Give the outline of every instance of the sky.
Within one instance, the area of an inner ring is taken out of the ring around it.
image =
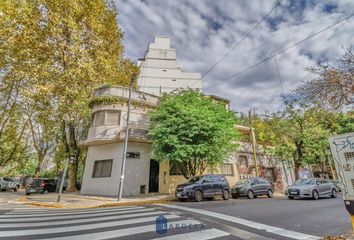
[[[336,65],[336,60],[344,54],[343,48],[354,48],[354,16],[330,29],[283,53],[278,55],[242,74],[232,77],[245,69],[266,58],[349,15],[354,14],[354,0],[282,0],[279,6],[241,42],[217,65],[207,74],[203,78],[203,91],[207,94],[217,95],[231,100],[231,106],[234,111],[243,112],[254,109],[262,113],[275,111],[283,107],[283,99],[291,96],[293,90],[303,82],[315,77],[305,69],[318,63]],[[124,34],[125,55],[133,61],[143,57],[149,43],[153,41],[154,36],[170,36],[172,47],[177,50],[177,62],[183,65],[184,71],[199,72],[204,74],[220,59],[264,16],[268,13],[277,2],[277,0],[123,0],[115,0],[118,11],[118,23]]]

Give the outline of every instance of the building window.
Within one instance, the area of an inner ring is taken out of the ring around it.
[[[354,161],[354,152],[345,152],[344,155],[346,162]]]
[[[275,174],[274,169],[275,168],[265,168],[265,178],[270,182],[276,182]]]
[[[237,157],[239,158],[239,166],[245,168],[249,167],[248,166],[248,161],[247,156],[241,156]]]
[[[233,165],[231,164],[223,164],[225,165],[221,165],[220,168],[220,173],[223,175],[228,176],[232,176],[234,175],[233,170]]]
[[[105,111],[101,111],[97,112],[94,114],[93,125],[94,126],[104,125],[105,113]]]
[[[107,160],[99,160],[94,162],[94,165],[92,177],[95,178],[109,177],[111,176],[112,164],[113,160],[111,159]]]
[[[173,162],[169,162],[170,170],[169,169],[169,174],[170,176],[175,175],[182,175],[182,170],[181,172],[180,167],[177,163]]]
[[[92,124],[93,126],[112,125],[119,125],[120,123],[120,111],[99,111],[95,113],[94,114]]]

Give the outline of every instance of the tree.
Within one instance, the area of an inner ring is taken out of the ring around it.
[[[223,162],[230,154],[236,150],[236,146],[235,142],[239,138],[235,129],[236,119],[235,114],[225,108],[225,104],[212,99],[212,98],[201,93],[190,90],[181,90],[172,94],[167,94],[162,97],[158,106],[154,111],[150,113],[151,124],[149,135],[153,141],[152,152],[155,159],[159,161],[168,161],[178,166],[184,177],[188,179],[194,175],[203,173],[208,165],[217,165]]]
[[[112,2],[103,0],[77,0],[69,1],[63,0],[53,1],[49,0],[17,1],[3,1],[0,10],[4,17],[0,22],[0,72],[4,74],[3,83],[7,87],[14,83],[18,86],[20,99],[26,102],[35,116],[45,110],[51,114],[47,118],[56,122],[56,137],[52,138],[59,147],[54,146],[55,151],[60,149],[64,152],[57,153],[64,159],[74,153],[79,160],[84,150],[79,144],[79,140],[85,136],[90,120],[90,111],[88,104],[95,88],[103,84],[111,84],[128,86],[130,75],[138,69],[127,59],[123,57],[122,33],[117,24],[117,12]],[[78,162],[69,165],[68,184],[67,191],[74,191],[78,166]],[[45,129],[41,127],[39,131]]]
[[[338,61],[338,65],[337,67],[321,64],[317,66],[308,67],[308,70],[318,77],[306,82],[296,89],[295,91],[299,96],[302,101],[314,104],[323,107],[328,107],[337,110],[339,110],[354,104],[354,55],[351,51],[351,49],[347,49],[342,58]]]
[[[259,136],[260,141],[268,143],[273,147],[267,150],[272,150],[273,153],[283,159],[292,160],[294,167],[295,176],[298,177],[298,171],[300,167],[308,163],[318,163],[326,161],[326,147],[328,144],[328,139],[329,133],[328,129],[324,127],[325,123],[320,121],[326,118],[327,111],[316,109],[318,108],[308,107],[293,101],[286,103],[285,109],[279,111],[270,115],[261,117],[263,123],[255,125],[256,131]]]

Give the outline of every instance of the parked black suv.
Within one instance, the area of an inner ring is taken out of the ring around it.
[[[42,193],[46,194],[49,192],[55,192],[56,190],[56,180],[54,179],[50,179],[36,178],[38,179],[33,179],[27,184],[25,194],[28,195],[32,194],[33,193]]]
[[[177,186],[175,195],[180,201],[184,201],[188,199],[193,199],[198,202],[202,201],[205,198],[212,198],[216,196],[222,196],[224,200],[228,200],[230,196],[230,189],[229,184],[225,177],[221,175],[204,175],[200,176],[195,176],[183,184]]]

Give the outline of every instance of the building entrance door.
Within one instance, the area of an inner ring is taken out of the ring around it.
[[[156,161],[152,159],[150,161],[150,166],[149,183],[149,191],[150,193],[154,192],[158,192],[159,188],[159,163]]]

